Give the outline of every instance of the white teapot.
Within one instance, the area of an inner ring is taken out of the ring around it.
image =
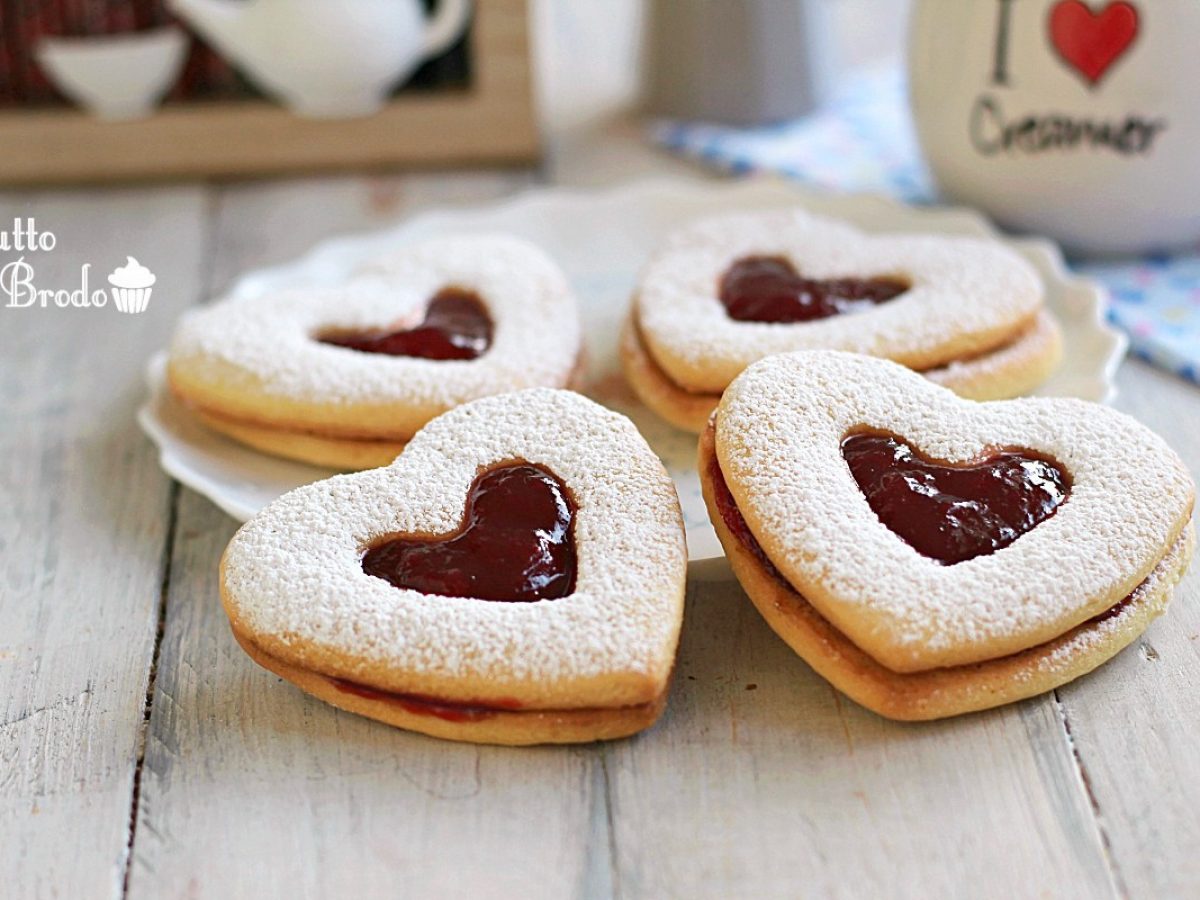
[[[421,62],[442,52],[460,36],[469,18],[470,0],[440,0],[435,15],[427,22],[420,0],[353,0],[337,3],[323,0],[168,0],[169,9],[188,23],[264,91],[279,98],[297,115],[332,118],[368,115],[381,108],[393,88],[406,79]]]
[[[1200,1],[1180,0],[917,0],[911,28],[909,62],[912,104],[920,141],[936,181],[947,196],[979,207],[1011,229],[1048,234],[1075,250],[1107,254],[1179,247],[1200,240],[1200,168],[1195,159],[1200,142],[1200,105],[1196,93],[1200,80]]]

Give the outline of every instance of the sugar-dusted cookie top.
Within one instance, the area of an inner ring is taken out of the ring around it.
[[[687,556],[678,498],[667,472],[629,420],[571,392],[536,389],[474,401],[439,417],[420,431],[391,466],[314,483],[285,495],[247,523],[232,540],[223,559],[223,596],[234,627],[269,654],[292,665],[386,690],[472,703],[515,699],[528,708],[606,707],[647,703],[660,694],[671,670],[680,623]],[[447,535],[460,527],[470,486],[481,472],[513,460],[540,466],[562,481],[574,502],[573,539],[577,563],[574,593],[557,599],[515,603],[428,594],[398,587],[363,572],[363,551],[388,534]]]
[[[637,290],[636,311],[643,338],[657,363],[678,384],[691,391],[718,393],[749,364],[775,353],[806,349],[840,349],[891,359],[915,369],[925,369],[995,349],[1028,325],[1043,303],[1043,288],[1037,273],[1018,255],[995,240],[935,235],[870,235],[842,222],[794,210],[735,214],[701,220],[673,233],[646,267]],[[852,304],[854,311],[806,321],[788,323],[736,320],[720,299],[722,281],[736,263],[754,259],[784,262],[799,276],[814,281],[844,280],[893,282],[908,288],[892,298],[871,304]]]
[[[188,401],[221,414],[282,428],[330,431],[356,437],[406,438],[434,415],[477,397],[535,386],[565,387],[578,363],[582,336],[574,297],[561,271],[541,250],[526,242],[503,235],[444,237],[403,248],[365,267],[354,280],[340,287],[301,289],[215,304],[183,319],[171,345],[169,372],[172,387]],[[489,346],[473,360],[449,360],[366,352],[321,341],[323,336],[411,328],[424,319],[431,301],[446,289],[475,295],[491,322]]]
[[[727,483],[755,538],[786,579],[848,638],[885,666],[901,673],[992,659],[1045,642],[1119,603],[1149,574],[1179,536],[1190,515],[1195,488],[1181,460],[1160,438],[1129,417],[1097,404],[1065,399],[1025,399],[986,403],[967,401],[894,363],[841,352],[813,351],[776,356],[751,366],[728,388],[716,413],[716,453]],[[925,555],[886,526],[870,505],[843,452],[843,440],[859,432],[891,435],[928,459],[960,465],[1012,451],[1051,462],[1064,473],[1068,493],[1052,514],[997,551],[948,564]]]

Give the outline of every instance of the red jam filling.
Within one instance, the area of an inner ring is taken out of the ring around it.
[[[459,530],[447,536],[432,538],[400,537],[387,539],[369,548],[362,558],[363,571],[397,586],[429,594],[512,602],[528,602],[566,597],[574,591],[576,575],[576,554],[573,537],[574,504],[561,480],[537,466],[520,463],[494,468],[477,477],[468,495],[464,520]]]
[[[362,352],[440,360],[471,360],[480,356],[490,347],[493,335],[493,323],[484,305],[474,293],[455,288],[446,288],[434,296],[427,309],[424,320],[413,328],[390,331],[333,332],[319,338],[320,342]]]
[[[859,433],[843,440],[842,454],[872,510],[885,525],[922,554],[946,564],[954,564],[1002,549],[1055,513],[1069,493],[1069,480],[1065,472],[1050,460],[1014,451],[1000,452],[977,462],[954,466],[930,460],[892,436]]]
[[[794,593],[800,596],[770,560],[749,528],[729,488],[715,455],[709,461],[709,475],[715,502],[719,514],[727,530],[763,565],[765,570]],[[1120,615],[1128,608],[1134,596],[1132,592],[1116,604],[1088,620],[1085,625],[1097,624]]]
[[[384,692],[355,682],[331,677],[331,682],[339,691],[368,699],[391,703],[410,713],[431,716],[452,722],[474,722],[488,718],[499,712],[521,709],[521,703],[515,700],[499,699],[491,701],[486,705],[457,703],[423,695]]]
[[[714,497],[715,504],[727,530],[775,577],[784,580],[750,530],[733,496],[714,453],[709,462],[709,475]]]
[[[866,279],[846,278],[824,280],[810,279],[800,276],[788,260],[778,257],[748,257],[734,263],[720,280],[719,297],[731,318],[738,321],[781,323],[804,322],[842,314],[861,312],[901,295],[910,287],[899,278],[882,277]]]

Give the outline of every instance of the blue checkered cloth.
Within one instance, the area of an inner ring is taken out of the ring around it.
[[[898,66],[857,73],[826,108],[800,119],[746,130],[702,123],[658,121],[651,126],[651,139],[668,150],[734,174],[771,171],[830,191],[882,193],[910,203],[929,203],[935,198],[933,184],[922,162],[909,113],[903,75]],[[1081,274],[1097,279],[1109,289],[1109,320],[1129,335],[1133,354],[1200,385],[1200,255],[1192,252],[1103,262],[1073,261],[1071,266]]]

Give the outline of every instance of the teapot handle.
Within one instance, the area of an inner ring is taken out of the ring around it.
[[[446,50],[462,33],[468,21],[471,10],[471,0],[439,0],[436,11],[428,23],[424,35],[420,58],[427,59],[438,55]]]

